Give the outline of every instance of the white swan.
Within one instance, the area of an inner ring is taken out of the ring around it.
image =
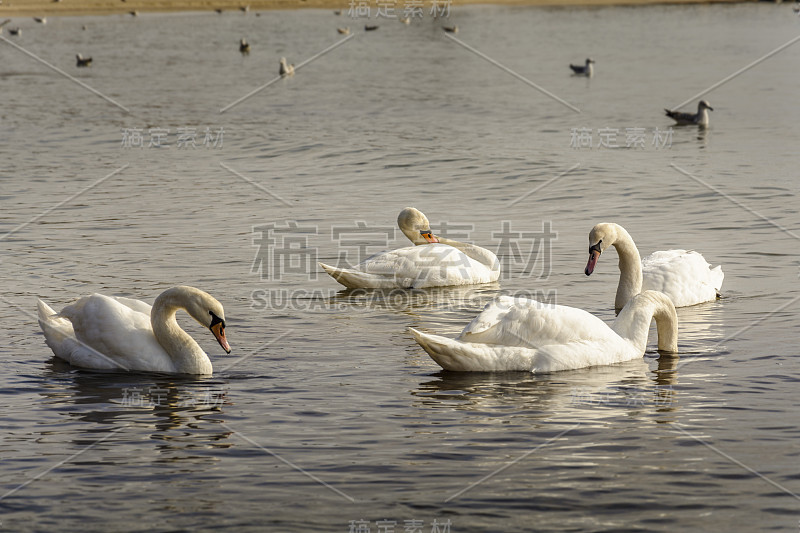
[[[411,240],[414,246],[374,254],[351,269],[339,268],[319,263],[324,270],[341,284],[349,288],[419,288],[487,283],[497,281],[500,274],[500,264],[494,253],[481,247],[436,236],[432,233],[427,217],[415,208],[407,207],[399,214],[397,223],[402,232]]]
[[[115,298],[97,294],[82,298],[58,313],[42,301],[38,301],[39,324],[44,333],[46,342],[56,356],[78,367],[100,370],[135,371],[206,375],[212,374],[212,365],[207,355],[188,333],[180,328],[175,318],[177,310],[182,309],[213,333],[220,345],[229,354],[231,350],[225,336],[225,321],[223,306],[210,295],[194,287],[178,286],[166,290],[157,297],[152,307],[143,301],[119,297]]]
[[[602,252],[612,245],[616,248],[619,258],[620,278],[615,300],[615,309],[620,310],[634,296],[644,290],[654,290],[662,292],[669,296],[676,307],[684,307],[715,300],[719,295],[724,276],[720,265],[713,268],[700,253],[694,251],[674,250],[655,252],[641,260],[638,250],[629,233],[620,225],[613,223],[601,223],[594,226],[589,234],[590,256],[585,271],[587,276],[593,272],[598,259]]]
[[[534,300],[502,296],[487,305],[481,313],[469,323],[456,339],[426,334],[409,327],[419,345],[445,370],[460,371],[528,371],[534,373],[544,373],[618,363],[642,357],[646,348],[651,319],[656,318],[659,350],[677,352],[677,316],[674,306],[667,296],[655,291],[646,291],[633,298],[620,313],[611,327],[597,317],[583,310],[564,306],[544,304]]]

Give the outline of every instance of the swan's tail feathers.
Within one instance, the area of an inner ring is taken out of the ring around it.
[[[419,345],[429,354],[431,358],[445,370],[460,371],[480,370],[482,369],[474,366],[474,362],[468,353],[464,350],[466,344],[461,341],[437,335],[426,334],[413,328],[408,328]]]
[[[37,308],[39,320],[40,322],[46,320],[55,315],[58,314],[44,302],[40,298],[37,301]]]
[[[331,266],[323,263],[318,264],[332,277],[338,282],[348,288],[370,288],[374,289],[387,288],[395,288],[399,286],[395,275],[393,271],[384,274],[368,272],[352,269],[345,269]]]
[[[436,335],[430,335],[409,327],[409,329],[416,341],[431,357],[439,365],[446,370],[450,369],[450,358],[448,354],[449,350],[446,342],[442,342],[442,340],[450,340]]]
[[[42,330],[45,337],[45,342],[49,346],[56,356],[69,361],[71,353],[77,342],[74,338],[74,330],[70,321],[62,317],[43,301],[37,300],[38,322]]]
[[[328,265],[320,262],[319,264],[325,271],[329,275],[341,284],[349,288],[357,288],[363,286],[358,284],[358,279],[357,272]]]
[[[721,265],[719,265],[711,269],[711,278],[713,282],[713,286],[717,293],[718,297],[721,296],[721,288],[724,278],[724,274],[722,270]]]
[[[39,325],[43,332],[46,343],[57,357],[73,365],[90,368],[97,370],[129,370],[126,366],[77,339],[72,323],[66,318],[57,313],[42,300],[38,300],[37,305]]]

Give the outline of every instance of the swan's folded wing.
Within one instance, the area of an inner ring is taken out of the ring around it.
[[[140,300],[123,297],[114,297],[115,300],[136,312],[142,313],[149,317],[151,316],[152,306],[145,302]]]
[[[149,371],[169,371],[169,357],[153,335],[150,323],[150,317],[136,311],[114,299],[97,293],[79,300],[61,311],[61,315],[72,323],[77,340],[114,362],[123,369],[133,369]],[[80,364],[92,368],[99,368],[91,364]]]
[[[524,347],[531,349],[552,345],[565,345],[575,342],[605,339],[611,331],[603,321],[588,312],[575,308],[541,303],[530,299],[502,296],[487,304],[484,309],[462,332],[459,339],[465,342]]]
[[[724,275],[719,265],[714,270],[701,254],[695,251],[679,250],[668,250],[656,252],[642,259],[643,281],[642,290],[655,290],[667,294],[672,300],[676,307],[683,307],[714,300],[720,291]]]
[[[427,244],[376,253],[352,268],[346,269],[320,264],[328,274],[347,287],[380,288],[417,288],[485,283],[496,281],[499,276],[499,269],[493,270],[454,247],[443,244]]]
[[[409,328],[416,340],[438,365],[448,371],[522,371],[536,373],[544,373],[578,369],[593,366],[616,363],[631,359],[632,350],[621,339],[609,337],[599,340],[578,340],[562,345],[557,344],[536,348],[477,343],[428,334]]]
[[[72,323],[67,319],[58,314],[40,299],[37,303],[39,317],[38,322],[44,334],[46,343],[57,357],[68,362],[73,365],[101,370],[127,370],[116,361],[77,339]]]

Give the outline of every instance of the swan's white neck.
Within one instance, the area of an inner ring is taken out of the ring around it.
[[[617,251],[619,258],[619,262],[620,278],[615,299],[615,308],[618,312],[627,304],[630,299],[641,292],[642,284],[642,268],[640,255],[636,246],[631,236],[625,229],[618,225],[615,225],[616,235],[613,245]]]
[[[646,291],[639,294],[626,305],[619,314],[612,327],[616,333],[633,344],[640,351],[645,352],[651,319],[655,318],[657,326],[658,340],[658,349],[664,351],[677,352],[677,314],[671,300],[665,294],[655,291]]]
[[[173,288],[162,293],[155,301],[151,311],[151,324],[154,335],[159,343],[170,356],[177,372],[192,374],[212,374],[213,369],[209,358],[195,340],[178,325],[175,315],[179,309],[186,309],[186,295],[178,288]]]

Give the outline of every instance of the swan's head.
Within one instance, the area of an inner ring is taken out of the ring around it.
[[[602,252],[604,251],[616,241],[617,237],[617,225],[612,223],[601,223],[594,226],[590,232],[589,237],[589,259],[585,271],[586,276],[591,275]]]
[[[228,354],[232,351],[225,335],[225,321],[224,310],[222,304],[209,294],[193,287],[181,286],[174,289],[179,294],[180,304],[187,312],[191,316],[202,325],[208,328],[212,333],[220,345]]]
[[[703,100],[701,100],[698,104],[698,112],[702,112],[703,109],[707,109],[711,111],[713,111],[713,109],[707,101]]]
[[[426,216],[420,211],[412,207],[407,207],[400,212],[397,221],[398,226],[405,235],[416,245],[432,243],[438,243],[439,239],[434,235],[430,227],[430,224]]]

